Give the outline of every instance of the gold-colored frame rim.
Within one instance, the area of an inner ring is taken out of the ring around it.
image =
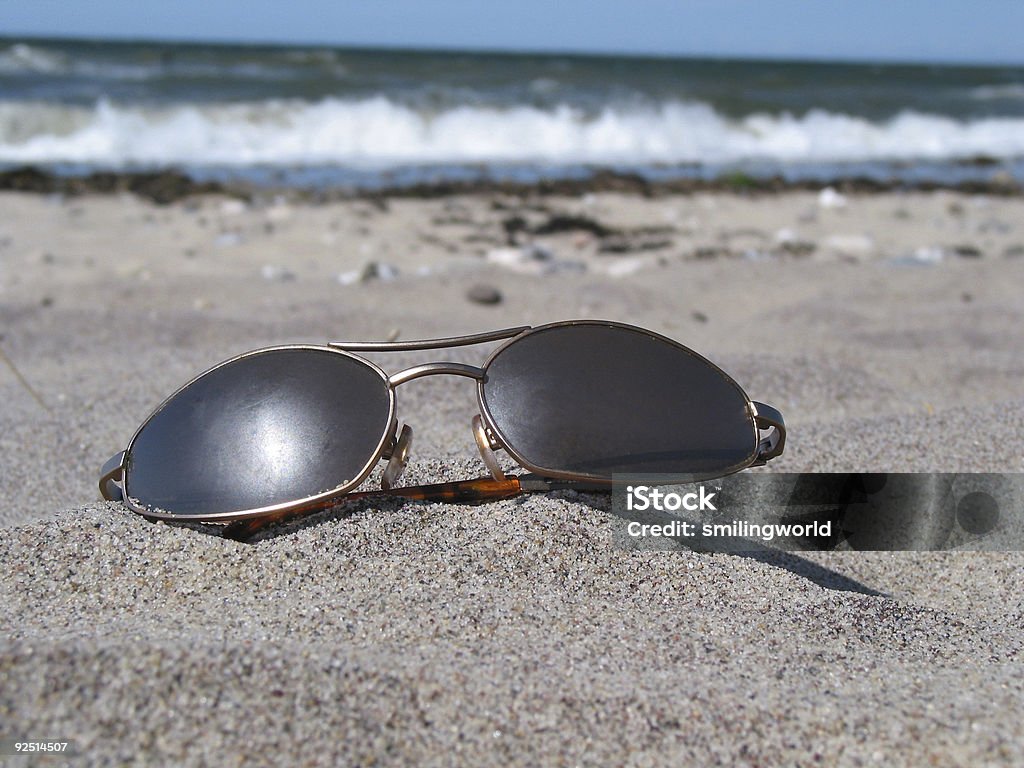
[[[362,483],[382,457],[397,426],[395,390],[383,369],[365,358],[331,346],[321,345],[290,344],[269,347],[248,351],[221,362],[197,375],[176,390],[156,407],[135,431],[123,453],[122,464],[122,478],[118,484],[122,491],[122,501],[135,512],[148,518],[165,520],[203,522],[228,522],[309,507],[341,497]],[[197,515],[185,515],[149,509],[136,503],[128,493],[128,479],[131,450],[137,438],[154,417],[158,414],[176,397],[198,380],[219,369],[243,359],[282,350],[302,350],[322,352],[343,356],[361,363],[379,375],[388,393],[389,413],[384,431],[372,456],[355,478],[348,482],[327,491],[300,499],[258,508],[228,512]]]
[[[510,443],[493,418],[487,405],[485,391],[489,366],[504,350],[529,335],[562,327],[579,326],[590,326],[614,328],[636,332],[667,343],[696,358],[710,367],[742,396],[746,404],[746,412],[751,426],[752,442],[750,454],[746,459],[727,468],[707,475],[679,473],[689,481],[694,482],[725,476],[753,466],[758,461],[759,431],[756,421],[756,410],[750,398],[742,387],[722,369],[704,356],[675,340],[651,330],[620,322],[601,320],[574,320],[556,322],[530,328],[508,340],[492,352],[481,366],[485,374],[477,382],[477,395],[478,407],[486,425],[500,442],[505,450],[518,464],[536,474],[553,479],[586,481],[611,486],[613,481],[606,476],[555,470],[534,464],[521,455]]]

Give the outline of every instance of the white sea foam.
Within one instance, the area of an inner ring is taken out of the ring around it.
[[[0,73],[9,74],[29,72],[52,74],[64,71],[68,68],[67,58],[60,54],[48,51],[22,43],[16,43],[0,51]]]
[[[106,164],[322,165],[381,166],[410,163],[535,162],[550,164],[583,163],[726,163],[749,160],[788,162],[832,162],[886,160],[944,160],[982,155],[998,158],[1024,158],[1024,118],[996,118],[965,121],[907,111],[888,121],[876,123],[857,117],[814,110],[803,116],[756,114],[738,120],[728,119],[705,104],[674,102],[647,111],[610,108],[590,117],[566,105],[549,111],[523,105],[505,109],[464,106],[428,115],[379,97],[357,101],[326,100],[315,103],[284,101],[166,107],[120,106],[103,100],[88,108],[29,103],[0,103],[0,163],[58,162]]]
[[[56,76],[70,75],[108,80],[134,81],[138,82],[165,77],[228,78],[256,80],[263,82],[288,80],[296,77],[296,73],[279,67],[249,62],[222,64],[185,60],[171,60],[165,63],[159,61],[142,63],[84,58],[72,58],[61,53],[21,43],[17,43],[0,50],[0,74],[11,75],[35,74]],[[346,71],[340,64],[331,68],[337,78],[345,77]]]

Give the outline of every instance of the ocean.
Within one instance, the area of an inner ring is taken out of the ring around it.
[[[198,179],[231,179],[316,186],[337,184],[363,186],[443,180],[577,178],[605,169],[654,178],[711,178],[728,172],[800,180],[861,176],[882,180],[954,182],[991,178],[996,173],[1024,180],[1024,67],[829,63],[711,59],[455,52],[0,38],[0,167],[35,165],[60,174],[176,168]]]

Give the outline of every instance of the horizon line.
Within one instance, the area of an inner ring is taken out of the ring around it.
[[[679,52],[541,47],[516,48],[503,46],[487,47],[436,44],[331,42],[315,41],[287,41],[257,38],[244,40],[213,37],[198,38],[142,36],[119,34],[105,36],[31,32],[15,33],[0,31],[0,40],[16,42],[69,42],[131,44],[209,45],[225,47],[304,48],[321,48],[367,52],[376,51],[440,54],[482,54],[516,56],[563,56],[583,58],[627,58],[643,60],[703,60],[875,66],[933,66],[982,68],[1001,67],[1023,68],[1024,61],[965,59],[947,59],[872,57],[819,57],[770,53]]]

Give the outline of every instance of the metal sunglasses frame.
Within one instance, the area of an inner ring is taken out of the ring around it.
[[[507,348],[533,333],[560,328],[584,325],[624,329],[662,341],[702,361],[745,397],[753,432],[753,450],[748,458],[712,475],[718,477],[763,464],[783,453],[786,433],[784,419],[776,408],[752,400],[728,374],[698,353],[672,339],[643,328],[619,322],[596,320],[570,320],[533,327],[521,326],[477,334],[429,340],[378,342],[332,342],[326,345],[283,345],[250,351],[224,361],[199,374],[167,398],[140,424],[125,449],[112,457],[102,468],[99,486],[103,499],[122,502],[146,518],[198,522],[247,522],[247,533],[255,532],[263,522],[278,522],[318,511],[353,498],[382,494],[417,499],[453,501],[479,501],[504,498],[526,492],[568,488],[607,490],[613,482],[606,477],[532,465],[511,446],[492,417],[486,403],[485,385],[488,366]],[[389,406],[388,424],[375,450],[357,475],[317,495],[264,507],[205,515],[183,515],[150,509],[128,495],[127,462],[136,439],[159,412],[196,381],[222,367],[242,359],[284,349],[327,351],[354,359],[378,374],[388,390]],[[430,375],[456,375],[476,379],[479,414],[473,418],[473,435],[490,477],[431,486],[394,487],[408,460],[412,431],[407,424],[399,431],[395,390],[400,384]],[[382,368],[355,352],[392,352],[433,350],[506,340],[479,367],[457,362],[432,362],[409,367],[389,376]],[[381,460],[389,460],[382,478],[382,492],[353,493]],[[496,450],[503,450],[532,475],[506,477],[495,455]],[[693,477],[694,481],[710,477]]]

